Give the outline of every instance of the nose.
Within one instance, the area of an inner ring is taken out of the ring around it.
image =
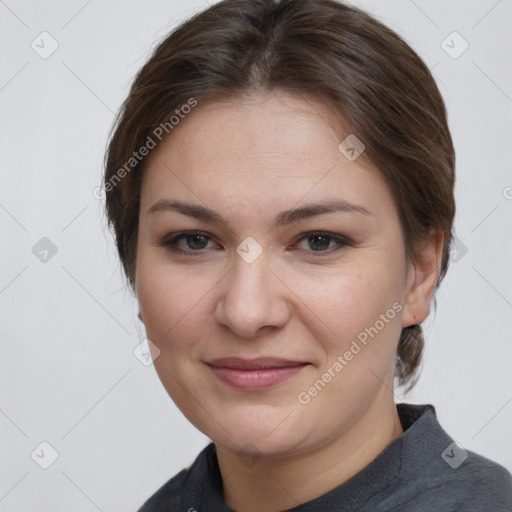
[[[288,320],[289,312],[285,296],[286,292],[286,287],[276,275],[276,270],[270,268],[264,251],[254,262],[248,263],[236,254],[233,268],[222,281],[223,285],[222,291],[215,310],[215,319],[219,325],[224,325],[240,337],[249,338],[256,337],[264,331],[276,329],[285,325]]]

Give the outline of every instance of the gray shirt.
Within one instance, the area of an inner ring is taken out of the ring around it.
[[[512,511],[512,476],[503,466],[459,446],[440,426],[433,405],[398,404],[397,408],[404,433],[387,447],[378,457],[352,478],[318,498],[292,508],[289,512],[322,512],[326,511],[349,512],[497,512]],[[173,511],[218,512],[234,512],[223,501],[222,481],[215,450],[215,446],[212,442],[198,456],[190,468],[183,470],[171,479],[143,504],[139,512],[169,512]]]

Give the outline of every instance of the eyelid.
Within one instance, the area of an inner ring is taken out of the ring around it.
[[[187,236],[200,235],[208,238],[208,242],[213,241],[214,237],[208,233],[204,231],[196,230],[185,230],[182,231],[171,233],[161,238],[157,238],[155,241],[155,245],[159,247],[163,247],[170,252],[178,254],[183,254],[189,256],[199,255],[204,254],[204,249],[194,251],[192,250],[183,250],[175,246],[171,245],[172,243],[176,244],[180,239],[186,239]]]
[[[293,245],[295,245],[303,240],[316,235],[322,235],[327,236],[337,244],[333,248],[323,251],[309,251],[299,250],[299,252],[316,257],[327,256],[337,252],[342,249],[346,246],[351,246],[352,242],[345,236],[328,231],[324,230],[311,230],[300,234],[299,238],[295,241]]]

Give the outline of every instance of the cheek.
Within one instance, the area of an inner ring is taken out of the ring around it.
[[[387,381],[392,370],[397,344],[401,329],[400,281],[389,266],[377,264],[372,258],[373,264],[368,260],[366,265],[357,268],[347,269],[324,281],[325,286],[318,288],[312,280],[309,287],[310,303],[316,314],[329,329],[323,328],[323,334],[318,330],[315,334],[316,340],[322,343],[325,355],[318,373],[324,375],[331,383],[320,401],[328,400],[341,400],[347,407],[352,406],[352,399],[370,400],[383,381]],[[358,390],[356,394],[346,393],[347,389]],[[323,374],[329,371],[331,375]]]
[[[350,341],[366,328],[371,327],[380,319],[380,315],[389,311],[385,330],[389,331],[388,326],[399,321],[397,310],[392,308],[393,303],[401,300],[401,282],[394,270],[387,265],[377,263],[371,258],[364,258],[360,263],[315,274],[297,276],[294,280],[297,284],[297,291],[307,306],[314,312],[317,319],[331,334],[328,338],[332,349],[338,349]]]
[[[177,267],[155,264],[144,265],[144,259],[140,265],[140,276],[137,282],[137,294],[139,305],[141,309],[148,338],[152,340],[159,348],[168,350],[187,343],[187,339],[193,335],[193,330],[200,326],[208,290],[212,286],[208,286],[206,276],[202,279],[194,278],[183,272]]]
[[[325,288],[323,293],[317,290],[315,295],[311,295],[311,305],[316,304],[315,314],[329,327],[323,330],[324,336],[318,330],[315,334],[315,339],[322,344],[325,357],[318,371],[317,379],[311,381],[310,386],[316,386],[315,382],[319,379],[329,383],[321,393],[322,397],[315,400],[319,407],[326,403],[337,403],[348,412],[370,402],[381,387],[383,382],[388,382],[392,374],[397,342],[401,331],[401,318],[400,287],[389,273],[356,272],[345,277],[331,280],[331,285]]]

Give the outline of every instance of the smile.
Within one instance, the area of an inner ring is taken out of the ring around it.
[[[234,388],[250,391],[260,390],[269,388],[290,379],[306,367],[310,363],[273,358],[244,359],[236,358],[223,358],[207,362],[213,373],[218,379]]]

